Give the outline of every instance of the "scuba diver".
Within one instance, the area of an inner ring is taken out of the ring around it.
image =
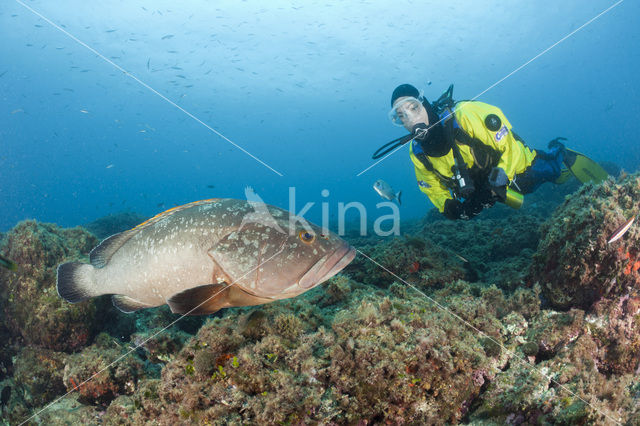
[[[456,103],[452,99],[453,84],[434,104],[429,103],[415,87],[409,84],[402,84],[393,91],[389,116],[394,124],[404,127],[410,134],[389,142],[376,151],[373,158],[379,158],[410,141],[410,157],[414,165],[419,189],[428,196],[437,209],[449,219],[470,219],[498,201],[518,209],[523,201],[523,195],[532,192],[544,182],[564,183],[573,175],[583,183],[589,181],[601,182],[609,176],[602,167],[584,155],[565,147],[561,141],[566,138],[556,138],[549,143],[549,151],[533,150],[512,130],[512,126],[499,108],[479,101],[461,101]]]

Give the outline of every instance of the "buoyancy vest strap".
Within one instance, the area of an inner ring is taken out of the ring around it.
[[[479,169],[488,169],[498,164],[501,154],[501,153],[488,146],[478,139],[472,137],[461,128],[457,127],[455,133],[455,139],[471,148],[471,152]],[[479,155],[482,154],[484,161],[480,161]]]

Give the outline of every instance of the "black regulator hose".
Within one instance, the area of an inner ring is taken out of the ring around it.
[[[384,156],[399,147],[403,145],[412,140],[415,136],[412,134],[409,134],[393,140],[383,145],[377,150],[376,150],[372,156],[372,159],[378,159]]]

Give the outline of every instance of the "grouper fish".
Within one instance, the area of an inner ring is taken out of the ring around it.
[[[356,251],[339,237],[312,224],[306,228],[287,211],[268,205],[258,212],[248,201],[233,199],[211,199],[194,202],[165,211],[132,229],[109,237],[90,252],[90,263],[72,262],[59,265],[57,272],[57,289],[60,296],[69,302],[74,303],[105,294],[111,294],[114,306],[126,312],[168,304],[173,313],[195,315],[212,313],[222,308],[257,305],[297,296],[335,275],[352,261]]]

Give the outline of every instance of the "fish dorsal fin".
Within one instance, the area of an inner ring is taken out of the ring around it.
[[[112,295],[112,301],[113,305],[121,311],[125,313],[131,313],[140,309],[149,308],[153,306],[146,304],[124,295]]]
[[[173,295],[167,302],[173,313],[179,314],[198,315],[204,315],[211,314],[223,308],[232,307],[258,305],[274,301],[271,299],[263,298],[252,295],[244,291],[235,285],[229,286],[225,283],[219,284],[210,284],[198,286]]]
[[[141,229],[150,226],[167,217],[180,211],[182,211],[195,206],[210,204],[213,202],[222,200],[218,198],[214,198],[212,199],[208,199],[196,201],[182,205],[171,208],[156,215],[144,222],[140,224],[128,231],[126,233]]]
[[[110,236],[104,240],[90,252],[90,263],[97,268],[101,268],[106,265],[114,253],[134,235],[144,228],[152,226],[159,221],[178,212],[195,206],[209,204],[221,199],[206,199],[175,207],[158,214],[144,222],[129,230]]]
[[[131,231],[126,231],[111,236],[102,241],[99,245],[92,250],[89,255],[91,265],[97,268],[101,268],[105,266],[115,251],[116,251],[130,238],[132,234],[126,235]]]

